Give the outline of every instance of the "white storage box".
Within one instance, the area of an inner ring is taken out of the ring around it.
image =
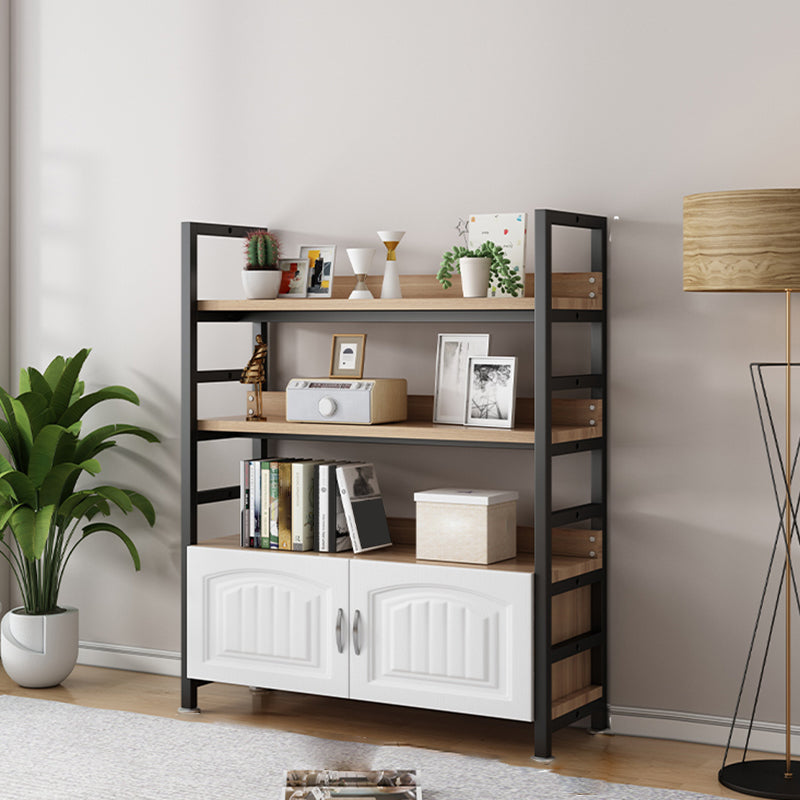
[[[444,488],[417,492],[413,495],[416,505],[416,555],[418,559],[483,564],[488,564],[516,557],[516,508],[518,493],[514,491]]]

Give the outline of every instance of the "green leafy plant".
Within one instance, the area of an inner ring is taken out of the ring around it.
[[[510,268],[510,260],[506,257],[502,247],[488,240],[476,248],[471,249],[464,246],[457,245],[445,253],[436,277],[444,288],[448,290],[452,285],[452,276],[454,271],[460,272],[460,259],[465,257],[470,258],[490,258],[490,286],[501,289],[514,297],[522,294],[524,285],[519,272]]]
[[[265,230],[255,230],[248,233],[245,242],[246,264],[245,269],[252,270],[263,270],[276,269],[279,252],[279,241],[275,235]]]
[[[0,439],[5,445],[7,457],[0,453],[0,553],[9,563],[21,591],[26,614],[46,614],[58,611],[58,597],[64,570],[77,545],[94,533],[107,532],[121,540],[129,551],[136,570],[140,570],[140,558],[135,544],[121,528],[99,517],[110,517],[113,507],[126,514],[136,509],[152,527],[156,521],[152,503],[138,492],[108,484],[78,489],[81,474],[97,475],[101,469],[97,456],[117,444],[117,436],[132,435],[151,443],[159,441],[157,435],[133,424],[106,424],[82,435],[83,415],[101,402],[116,399],[139,405],[137,394],[123,386],[109,386],[87,394],[79,373],[90,351],[84,348],[71,358],[56,357],[42,374],[33,367],[20,370],[20,394],[14,397],[0,387]]]

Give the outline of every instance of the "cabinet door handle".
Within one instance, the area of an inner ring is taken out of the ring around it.
[[[337,613],[336,630],[336,644],[339,653],[343,653],[344,649],[343,629],[344,617],[344,613],[342,608],[339,608]]]
[[[353,626],[353,647],[356,655],[360,655],[361,650],[360,633],[360,624],[361,618],[360,609],[355,611]]]

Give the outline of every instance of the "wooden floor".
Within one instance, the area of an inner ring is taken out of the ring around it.
[[[275,728],[328,738],[383,744],[410,745],[499,759],[507,763],[547,769],[573,776],[583,776],[607,781],[686,790],[728,797],[743,797],[722,787],[715,778],[722,760],[722,748],[670,741],[607,735],[592,735],[581,729],[567,728],[554,735],[554,760],[545,766],[532,761],[532,728],[529,724],[281,692],[252,692],[246,688],[212,683],[199,689],[200,715],[179,714],[180,690],[178,678],[79,665],[61,687],[37,690],[19,688],[0,669],[0,694],[20,695],[99,708],[115,709],[171,718],[192,719],[202,723],[232,723]]]

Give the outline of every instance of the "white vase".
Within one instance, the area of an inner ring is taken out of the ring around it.
[[[78,652],[78,609],[66,606],[63,611],[44,615],[26,615],[23,608],[12,609],[0,621],[0,655],[3,667],[10,678],[22,687],[43,688],[58,685],[71,673],[77,660]]]
[[[381,298],[388,299],[395,299],[402,298],[402,293],[399,278],[399,274],[397,261],[393,261],[387,260],[385,264],[385,270],[382,283]]]
[[[282,273],[280,270],[250,270],[244,269],[242,272],[242,281],[246,297],[250,299],[272,299],[277,298],[281,281]]]
[[[464,297],[484,297],[488,296],[490,266],[490,258],[460,257],[459,263],[462,285],[462,292]]]

